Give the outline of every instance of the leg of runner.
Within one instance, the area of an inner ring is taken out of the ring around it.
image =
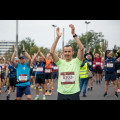
[[[38,86],[39,88],[39,83],[37,83],[35,84],[36,88],[36,95],[35,100],[39,100],[39,90]]]
[[[104,98],[107,94],[109,81],[105,81],[105,89]]]
[[[48,95],[47,87],[48,79],[45,79],[45,86],[44,84],[45,88],[45,95]]]
[[[0,95],[2,93],[1,89],[2,85],[1,78],[0,79]]]
[[[51,79],[47,80],[49,81],[49,91],[48,95],[49,95],[53,94],[51,92],[52,87],[50,86],[52,86],[51,83]]]
[[[117,87],[117,81],[115,81],[117,80],[113,81],[114,89],[115,94],[118,98]]]

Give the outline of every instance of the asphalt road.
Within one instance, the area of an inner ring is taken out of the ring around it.
[[[87,97],[83,97],[82,91],[80,95],[80,100],[120,100],[120,93],[118,93],[119,97],[116,97],[114,93],[113,86],[111,83],[109,86],[108,94],[105,98],[103,95],[104,95],[104,90],[105,80],[103,80],[101,84],[96,84],[94,81],[93,90],[91,91],[87,91],[86,96],[87,94]],[[58,95],[57,90],[57,81],[55,81],[54,91],[53,89],[52,94],[51,96],[46,96],[46,100],[57,100],[57,93]],[[7,92],[5,92],[5,91],[2,87],[2,94],[0,94],[0,100],[6,100]],[[36,95],[35,94],[35,89],[31,88],[32,98],[32,100],[34,100]],[[15,94],[13,91],[10,96],[10,100],[15,100]],[[39,92],[40,98],[41,101],[42,99],[42,91]],[[23,100],[26,100],[26,96],[24,94],[23,96]]]

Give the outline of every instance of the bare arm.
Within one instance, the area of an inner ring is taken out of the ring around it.
[[[28,59],[28,62],[27,62],[30,67],[31,61],[31,57],[27,52],[25,49],[24,44],[23,46],[23,50],[25,54],[25,55]]]
[[[55,52],[55,51],[58,41],[60,38],[62,34],[61,32],[60,34],[60,29],[58,27],[56,30],[57,35],[56,39],[53,44],[50,50],[50,53],[55,63],[57,63],[59,60],[59,58]]]
[[[77,55],[78,59],[82,61],[84,56],[84,47],[80,40],[79,41],[78,37],[74,37],[74,38],[79,48]],[[69,27],[71,28],[71,32],[73,36],[75,35],[75,29],[74,25],[70,24]]]
[[[14,52],[12,56],[11,61],[13,64],[15,68],[17,66],[17,62],[15,61],[14,60],[17,50],[15,46],[14,47]]]

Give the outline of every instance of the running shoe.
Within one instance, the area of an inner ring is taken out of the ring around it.
[[[46,98],[44,94],[43,96],[43,100],[46,100]]]
[[[118,98],[118,93],[116,93],[115,94]]]
[[[117,92],[120,92],[120,89],[118,89]]]
[[[8,100],[10,99],[10,95],[8,94],[6,97],[7,101]]]
[[[48,94],[49,96],[53,94],[51,93],[50,91]]]
[[[36,95],[35,100],[39,100],[39,96],[38,98]]]
[[[104,93],[104,98],[107,94],[108,93]]]
[[[83,97],[87,97],[86,94],[83,94]]]
[[[45,91],[45,95],[48,95],[48,90],[46,93]]]

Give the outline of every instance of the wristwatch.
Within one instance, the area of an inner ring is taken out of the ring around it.
[[[78,36],[76,34],[72,36],[74,37],[74,38]]]

